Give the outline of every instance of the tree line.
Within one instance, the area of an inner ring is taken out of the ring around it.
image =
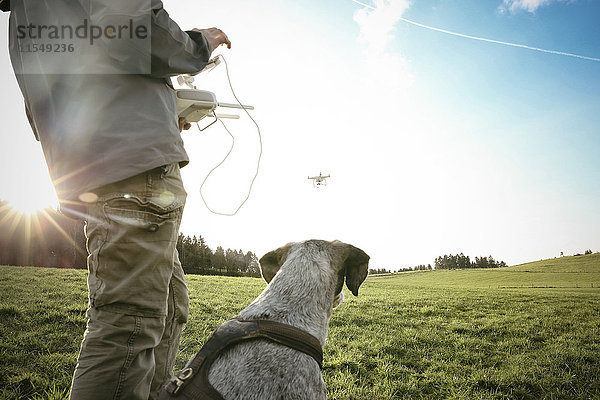
[[[0,265],[32,266],[86,269],[87,265],[86,239],[84,232],[84,221],[71,219],[52,209],[48,208],[31,215],[27,215],[14,211],[6,201],[0,200]],[[197,274],[260,277],[258,258],[253,252],[228,249],[218,246],[214,252],[207,245],[203,236],[187,236],[179,233],[177,248],[184,272],[188,274]]]
[[[0,265],[36,266],[43,267],[57,267],[86,268],[86,260],[87,256],[83,226],[83,221],[71,219],[50,208],[45,209],[31,215],[15,212],[6,201],[0,200]]]
[[[254,253],[249,251],[245,253],[241,250],[224,249],[219,245],[214,252],[208,247],[203,237],[187,236],[180,233],[177,244],[177,248],[180,260],[185,273],[190,274],[215,275],[260,277],[261,276],[258,258]]]
[[[428,271],[433,270],[431,264],[425,265],[423,264],[412,267],[406,267],[398,269],[393,270],[389,270],[385,268],[377,268],[369,269],[369,274],[372,275],[384,274],[389,273],[400,272],[423,271]]]
[[[475,261],[471,261],[470,257],[462,253],[455,255],[446,255],[435,258],[435,266],[436,270],[447,269],[458,269],[481,268],[496,268],[505,267],[508,265],[503,261],[496,261],[491,255],[486,257],[475,257]]]
[[[475,261],[471,261],[470,257],[462,253],[455,255],[444,255],[436,258],[434,264],[436,270],[451,269],[487,268],[496,268],[505,267],[508,265],[503,261],[496,261],[492,256],[482,257],[475,257]],[[373,275],[398,272],[423,271],[430,271],[434,269],[430,264],[426,265],[423,264],[412,267],[406,267],[394,270],[389,270],[385,268],[370,269],[369,274]]]
[[[46,209],[29,216],[15,212],[6,201],[0,200],[0,265],[13,265],[51,267],[65,267],[85,269],[87,256],[83,221],[71,219],[52,209]],[[190,274],[241,276],[260,277],[258,258],[252,251],[225,249],[219,245],[213,252],[202,236],[188,236],[179,233],[177,248],[184,272]],[[446,255],[435,258],[435,269],[495,268],[507,266],[505,262],[495,260],[492,256],[478,257],[473,261],[462,253],[455,255]],[[394,270],[398,272],[433,270],[430,264],[410,267]],[[393,273],[394,269],[374,268],[369,270],[370,274]],[[592,254],[591,250],[586,250],[585,254]]]

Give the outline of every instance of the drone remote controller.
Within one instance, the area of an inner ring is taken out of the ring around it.
[[[212,92],[195,89],[179,89],[176,91],[178,115],[181,118],[185,118],[186,121],[191,123],[200,121],[207,116],[213,114],[218,105],[216,97]]]
[[[222,118],[239,119],[239,115],[225,114],[219,114],[215,113],[217,107],[254,110],[253,106],[239,104],[223,103],[218,102],[214,93],[207,91],[197,89],[193,84],[194,80],[194,76],[190,75],[181,75],[176,79],[180,85],[187,85],[190,89],[176,89],[176,95],[178,116],[185,119],[188,123],[197,122],[208,116],[211,116],[217,119]],[[210,60],[202,72],[209,71],[221,63],[219,55]]]

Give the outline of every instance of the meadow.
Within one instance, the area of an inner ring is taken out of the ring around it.
[[[333,314],[326,346],[323,374],[331,399],[600,399],[600,253],[584,256],[559,258],[499,269],[411,272],[369,277],[361,288],[358,298],[346,292],[346,301]],[[85,270],[0,266],[0,399],[63,399],[67,397],[71,376],[85,325],[86,295]],[[187,277],[191,293],[191,315],[183,335],[177,367],[181,368],[216,327],[250,303],[265,286],[261,279],[191,276]]]

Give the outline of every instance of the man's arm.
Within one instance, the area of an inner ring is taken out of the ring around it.
[[[186,73],[196,73],[202,70],[210,58],[211,52],[223,43],[231,48],[231,43],[227,37],[221,30],[216,28],[200,29],[184,32],[179,27],[169,16],[162,6],[162,1],[153,1],[151,33],[151,77],[166,77]]]
[[[194,74],[202,70],[206,65],[213,50],[221,44],[231,45],[226,35],[218,28],[196,29],[186,32],[181,29],[176,22],[172,20],[164,8],[161,0],[130,0],[126,2],[114,0],[91,0],[94,11],[89,20],[101,27],[119,27],[119,34],[110,36],[102,35],[97,41],[102,43],[96,51],[106,51],[106,55],[113,66],[125,72],[136,74],[147,74],[155,78],[164,78],[186,73]],[[124,32],[135,32],[137,37],[130,39],[121,35],[121,27],[126,25],[133,26]],[[116,35],[118,40],[113,40]]]

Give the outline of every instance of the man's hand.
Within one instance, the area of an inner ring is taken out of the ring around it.
[[[231,43],[225,33],[219,29],[212,27],[214,28],[202,29],[193,29],[193,31],[200,32],[207,40],[211,48],[211,53],[220,45],[225,44],[229,50],[231,47]]]
[[[178,120],[179,129],[180,133],[182,130],[187,130],[191,128],[191,123],[187,122],[184,117],[180,117]]]

